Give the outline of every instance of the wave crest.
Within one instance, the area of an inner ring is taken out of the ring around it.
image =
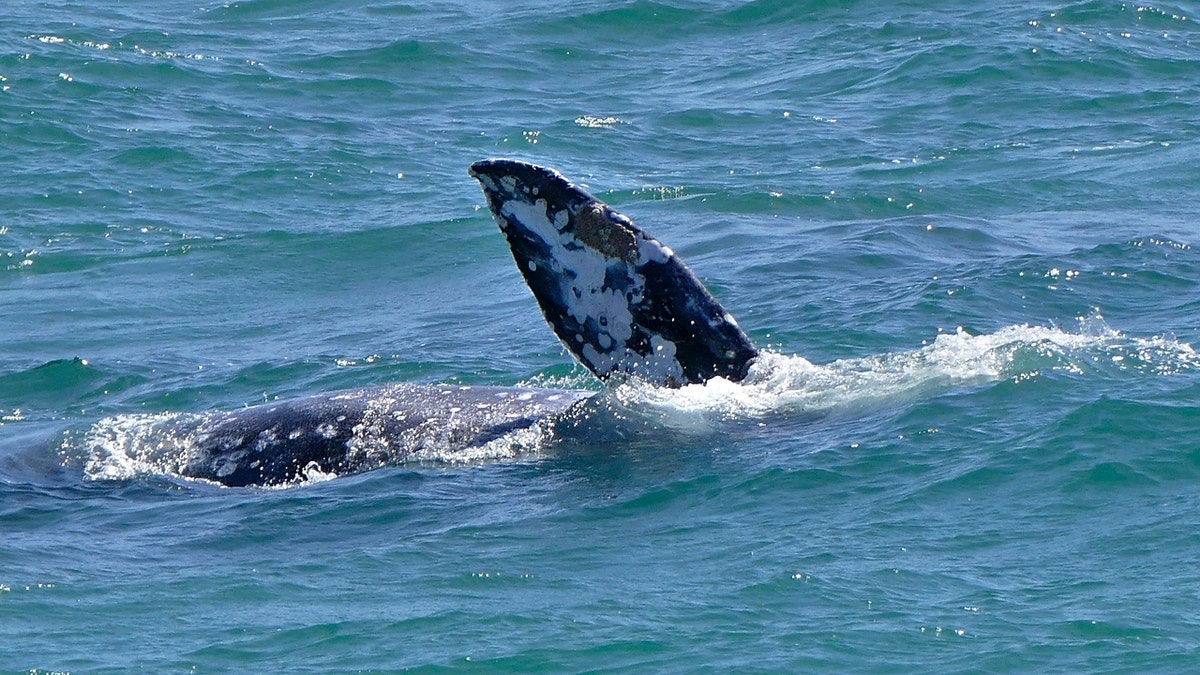
[[[1022,381],[1055,371],[1080,374],[1090,371],[1117,376],[1123,372],[1168,375],[1200,368],[1200,357],[1191,346],[1170,336],[1129,337],[1109,327],[1098,314],[1080,320],[1080,329],[1073,333],[1054,327],[1012,325],[991,333],[974,335],[959,327],[954,333],[939,334],[932,342],[916,350],[840,360],[818,366],[799,356],[764,351],[753,365],[746,380],[740,384],[718,379],[677,389],[650,387],[637,383],[624,383],[615,390],[615,398],[626,408],[646,407],[670,425],[672,419],[684,425],[703,424],[698,418],[719,417],[749,418],[779,413],[849,413],[885,404],[900,403],[961,387],[1008,380]]]

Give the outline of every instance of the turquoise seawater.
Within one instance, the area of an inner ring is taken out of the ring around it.
[[[1196,4],[744,1],[580,2],[221,1],[11,2],[0,20],[0,664],[4,672],[424,671],[655,672],[1184,672],[1200,659],[1200,255],[1200,8]],[[628,386],[602,393],[591,415],[543,446],[512,456],[404,464],[286,489],[226,489],[121,463],[95,436],[113,416],[221,410],[350,387],[405,382],[600,388],[552,337],[465,168],[494,155],[554,165],[675,248],[768,355],[757,381],[664,391]]]

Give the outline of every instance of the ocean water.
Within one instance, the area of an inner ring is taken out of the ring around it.
[[[731,672],[1186,672],[1200,659],[1200,354],[1200,120],[1200,9],[1195,4],[743,1],[503,2],[298,1],[53,3],[12,0],[0,24],[0,670],[7,672],[356,671]],[[603,389],[558,345],[522,281],[466,167],[494,155],[554,165],[675,248],[766,353],[749,381],[663,390],[632,385]],[[103,440],[113,417],[203,412],[393,381],[597,389],[590,411],[538,446],[492,456],[446,456],[280,489],[226,489],[125,462]]]

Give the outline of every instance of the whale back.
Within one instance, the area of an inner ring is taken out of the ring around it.
[[[602,380],[621,373],[664,386],[679,386],[721,377],[736,381],[743,379],[758,351],[740,327],[673,251],[620,214],[554,170],[515,160],[493,159],[473,163],[469,173],[480,182],[494,218],[507,239],[515,261],[554,332],[575,357]]]
[[[194,417],[189,428],[173,418],[161,429],[151,420],[134,436],[144,442],[141,447],[119,449],[126,457],[175,464],[180,475],[213,481],[227,486],[284,485],[301,482],[310,474],[337,475],[354,473],[410,459],[436,459],[445,455],[458,456],[466,449],[479,448],[516,431],[530,428],[567,410],[594,392],[520,387],[487,387],[456,385],[420,385],[409,383],[329,393]],[[173,449],[179,457],[154,455]]]

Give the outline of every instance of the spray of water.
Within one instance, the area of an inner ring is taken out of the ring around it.
[[[644,409],[672,427],[702,428],[715,418],[752,418],[775,414],[850,413],[927,397],[960,387],[981,385],[1008,379],[1019,381],[1037,377],[1047,371],[1122,373],[1166,375],[1200,368],[1200,356],[1187,344],[1167,335],[1148,338],[1128,337],[1106,325],[1098,314],[1080,320],[1079,331],[1070,332],[1054,327],[1013,325],[988,334],[973,335],[962,329],[940,335],[919,349],[836,361],[819,366],[799,356],[767,352],[760,355],[746,380],[736,384],[720,378],[679,389],[654,388],[627,382],[612,393],[620,405],[628,409]]]
[[[988,334],[973,335],[962,329],[939,335],[919,349],[836,361],[820,366],[798,356],[766,352],[758,358],[746,380],[737,384],[721,378],[676,389],[654,387],[632,380],[607,388],[574,412],[576,424],[556,425],[550,422],[509,434],[469,449],[426,443],[419,452],[395,461],[474,462],[535,455],[551,443],[561,429],[607,428],[609,433],[589,434],[599,438],[666,429],[689,434],[711,434],[722,420],[768,420],[774,416],[858,414],[882,406],[892,406],[969,386],[981,386],[1005,380],[1024,381],[1051,372],[1119,377],[1123,374],[1166,375],[1200,369],[1200,357],[1191,346],[1170,336],[1129,337],[1109,327],[1098,314],[1083,319],[1074,333],[1055,327],[1013,325]],[[208,418],[204,415],[165,413],[154,415],[122,415],[99,421],[82,437],[86,477],[97,480],[122,479],[149,474],[179,476],[197,449],[197,431]],[[562,378],[538,378],[536,386],[578,389],[594,383],[578,374]],[[314,468],[290,486],[327,480],[335,476]],[[77,441],[64,441],[64,454],[70,454]]]

